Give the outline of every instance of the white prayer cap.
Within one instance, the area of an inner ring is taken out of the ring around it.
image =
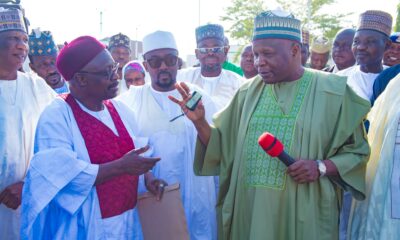
[[[145,54],[151,51],[158,49],[174,49],[178,51],[176,43],[174,37],[171,32],[161,31],[156,31],[147,35],[143,38],[143,54]]]

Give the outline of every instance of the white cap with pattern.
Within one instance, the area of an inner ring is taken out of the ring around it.
[[[173,49],[178,50],[177,47],[175,39],[172,33],[165,31],[156,31],[147,35],[143,38],[143,54],[145,54],[151,51],[159,49]]]

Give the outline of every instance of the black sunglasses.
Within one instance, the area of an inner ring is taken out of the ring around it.
[[[178,61],[178,57],[175,55],[168,55],[163,58],[154,56],[150,58],[145,60],[150,66],[150,67],[154,69],[162,67],[161,66],[162,62],[163,62],[167,65],[165,66],[171,67],[175,65],[176,65],[177,61]]]
[[[96,75],[98,76],[107,78],[108,80],[112,78],[117,72],[119,67],[119,63],[117,62],[115,63],[114,63],[112,67],[105,71],[89,72],[91,71],[80,71],[77,73],[83,73]]]

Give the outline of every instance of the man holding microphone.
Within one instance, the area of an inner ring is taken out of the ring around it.
[[[211,127],[204,118],[205,111],[201,102],[194,111],[190,111],[185,105],[191,96],[189,87],[182,83],[176,85],[183,99],[169,98],[181,106],[187,117],[194,123],[198,133],[194,170],[197,175],[217,175],[221,178],[217,210],[219,239],[338,239],[339,202],[341,190],[349,191],[358,199],[364,199],[365,182],[364,177],[369,148],[364,132],[362,121],[369,110],[369,103],[356,95],[346,84],[346,78],[302,68],[301,62],[301,39],[300,22],[292,15],[281,10],[262,12],[255,19],[255,26],[253,40],[253,48],[255,63],[259,76],[243,85],[226,108],[214,116],[214,123]],[[267,131],[273,133],[283,142],[288,153],[298,160],[288,168],[277,159],[269,156],[257,145],[258,137]],[[340,179],[340,186],[328,180],[327,176]]]

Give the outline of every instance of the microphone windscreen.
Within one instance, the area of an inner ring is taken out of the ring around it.
[[[280,155],[283,152],[284,148],[283,144],[278,140],[275,136],[268,132],[264,132],[259,138],[258,141],[259,145],[263,148],[266,153],[272,157],[276,157]]]

